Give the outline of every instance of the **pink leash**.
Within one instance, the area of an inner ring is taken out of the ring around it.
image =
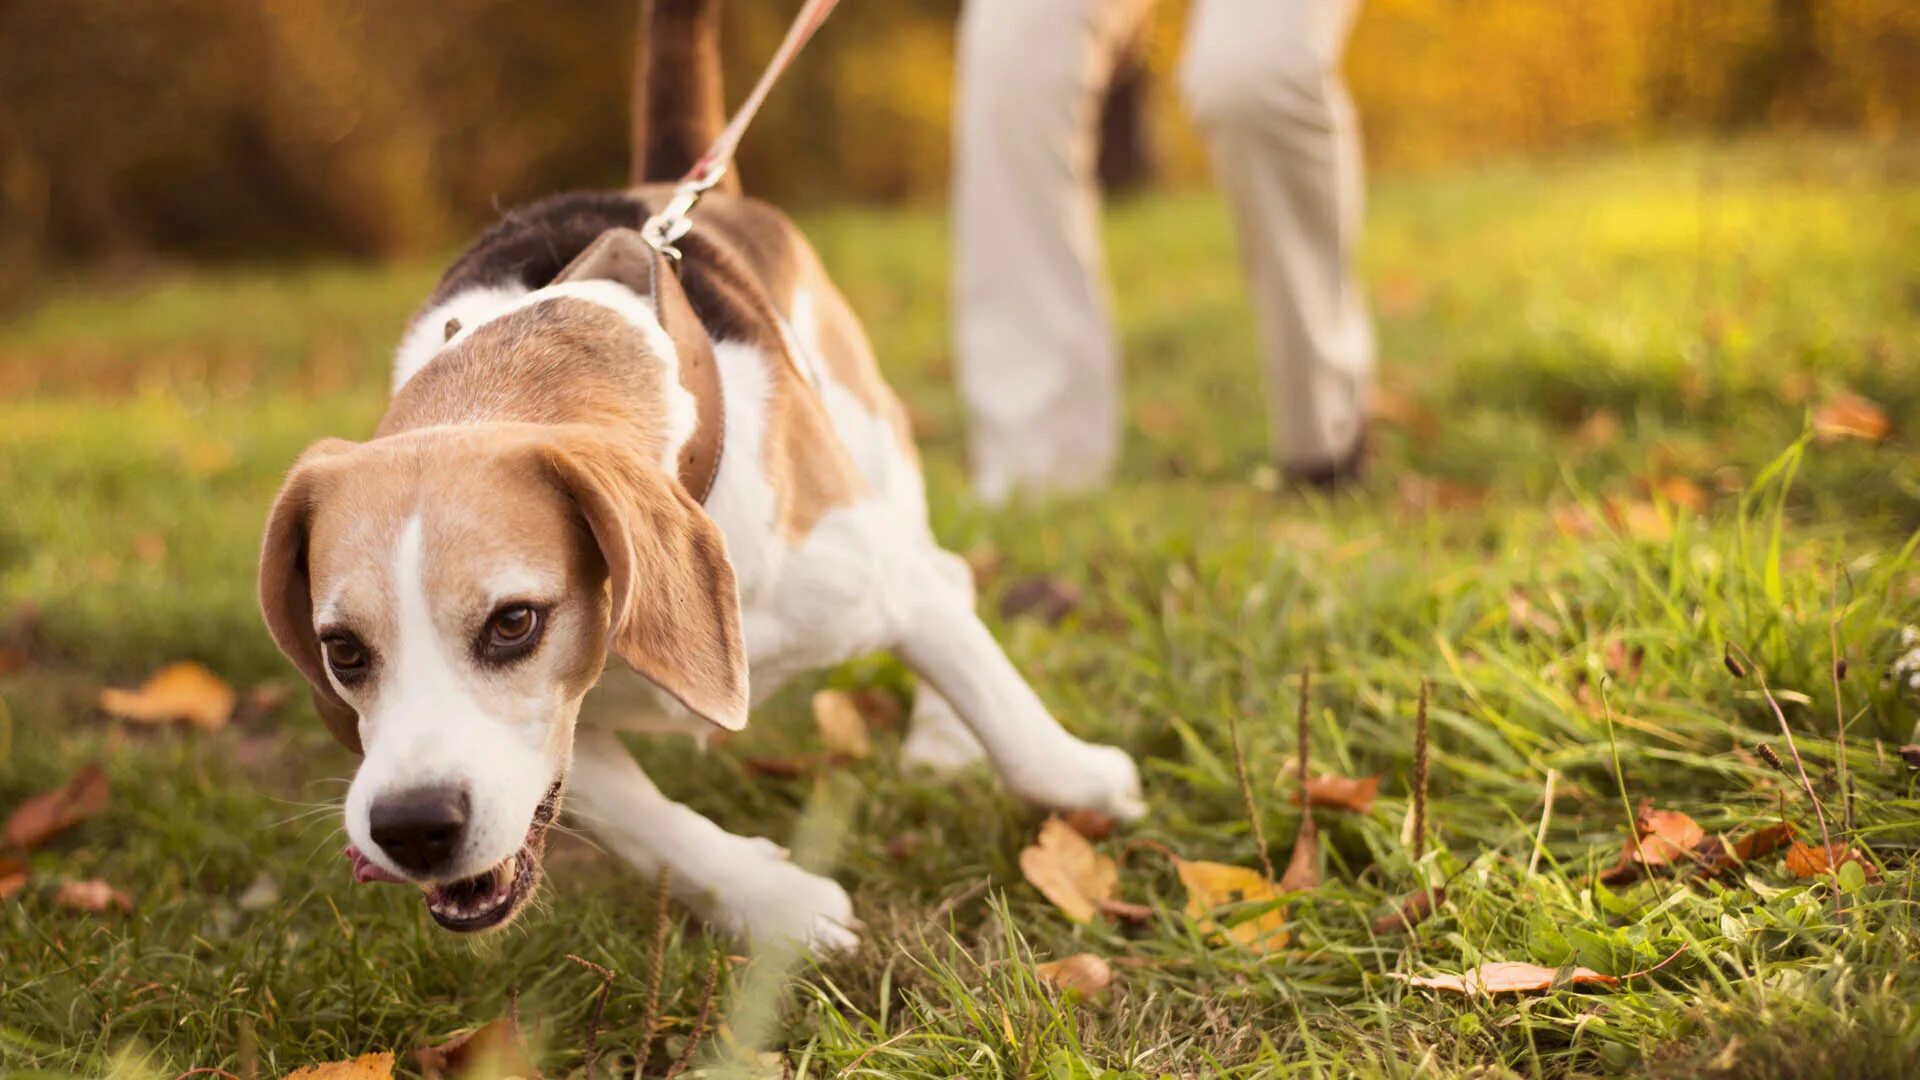
[[[729,173],[738,145],[777,80],[834,9],[839,0],[806,0],[783,40],[750,93],[709,148],[679,182],[669,203],[645,222],[641,230],[643,238],[659,253],[677,259],[681,253],[672,245],[693,226],[688,215],[703,195]]]

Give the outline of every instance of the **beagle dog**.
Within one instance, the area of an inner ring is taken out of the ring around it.
[[[400,342],[390,409],[367,442],[321,441],[298,458],[268,517],[259,573],[260,601],[272,638],[309,681],[322,719],[362,759],[344,804],[357,878],[416,884],[437,924],[464,933],[504,925],[539,885],[542,840],[566,793],[568,810],[644,875],[666,868],[678,896],[750,943],[787,938],[820,953],[854,945],[858,926],[842,886],[798,867],[770,840],[734,835],[661,793],[621,743],[621,732],[701,734],[745,727],[751,707],[797,675],[889,649],[919,676],[904,761],[951,771],[984,755],[1016,795],[1049,808],[1085,808],[1132,820],[1144,811],[1137,769],[1124,751],[1083,741],[1063,730],[977,617],[968,566],[936,543],[905,411],[882,378],[862,327],[799,232],[772,206],[722,190],[698,204],[677,265],[658,256],[637,231],[720,127],[715,0],[655,0],[639,102],[636,187],[621,192],[561,195],[509,213],[451,266]]]

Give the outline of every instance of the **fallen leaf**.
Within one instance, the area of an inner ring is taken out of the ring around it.
[[[1036,843],[1022,850],[1019,862],[1024,878],[1073,921],[1090,922],[1099,911],[1101,902],[1113,897],[1118,881],[1117,866],[1111,858],[1097,853],[1086,839],[1064,820],[1055,815],[1042,823]]]
[[[29,657],[24,650],[7,646],[0,646],[0,675],[5,675],[14,671],[23,669],[28,665]]]
[[[240,727],[250,727],[261,723],[272,717],[292,699],[293,689],[290,684],[280,681],[267,681],[255,685],[242,697],[230,720],[233,725]]]
[[[1451,511],[1474,509],[1486,503],[1487,493],[1484,488],[1448,480],[1410,474],[1403,474],[1398,483],[1398,495],[1402,509],[1410,512]]]
[[[1517,634],[1535,633],[1548,638],[1557,636],[1561,626],[1553,616],[1534,607],[1524,594],[1517,591],[1509,594],[1507,601],[1508,624],[1511,631]]]
[[[995,579],[1004,565],[1004,556],[996,546],[990,542],[984,542],[969,549],[963,556],[977,588]]]
[[[1637,681],[1643,666],[1645,655],[1645,647],[1637,645],[1629,647],[1622,639],[1615,637],[1608,640],[1603,648],[1602,659],[1606,670],[1617,679],[1629,683]]]
[[[1519,962],[1495,962],[1482,965],[1463,974],[1446,974],[1424,977],[1392,973],[1392,977],[1403,980],[1411,986],[1469,994],[1487,994],[1543,991],[1562,986],[1593,984],[1614,986],[1619,980],[1584,967],[1576,967],[1562,980],[1560,970]]]
[[[1838,867],[1850,862],[1860,864],[1868,882],[1878,881],[1880,877],[1879,869],[1852,846],[1838,843],[1825,847],[1795,841],[1789,848],[1784,863],[1789,874],[1798,879],[1810,879],[1834,872]]]
[[[1581,505],[1570,503],[1557,503],[1550,508],[1550,517],[1556,531],[1563,536],[1574,539],[1589,539],[1597,533],[1598,522],[1593,514]]]
[[[1262,955],[1285,946],[1290,938],[1285,926],[1288,916],[1283,906],[1268,903],[1280,896],[1280,889],[1257,871],[1228,864],[1177,859],[1175,864],[1178,876],[1187,893],[1186,915],[1193,920],[1203,935],[1220,934]],[[1217,919],[1218,908],[1237,904],[1269,904],[1265,911],[1223,927]]]
[[[1056,625],[1080,605],[1080,593],[1074,586],[1045,575],[1035,575],[1018,580],[1009,586],[1002,596],[1000,607],[1001,616],[1008,619],[1024,616],[1032,616],[1051,626]]]
[[[1321,883],[1317,863],[1317,826],[1310,814],[1304,815],[1288,865],[1277,884],[1280,892],[1296,892],[1317,887]]]
[[[0,854],[0,901],[10,900],[20,892],[28,882],[30,875],[29,868],[24,858],[17,855]]]
[[[884,686],[865,686],[850,692],[849,696],[869,727],[884,730],[893,730],[900,727],[904,719],[904,708],[900,697]]]
[[[124,912],[131,911],[133,906],[131,898],[125,893],[98,879],[70,880],[62,882],[54,899],[56,905],[65,909],[97,913],[103,913],[111,908]]]
[[[5,839],[10,846],[31,850],[68,828],[103,811],[109,802],[111,791],[107,777],[97,764],[90,763],[79,770],[60,788],[32,797],[18,807],[8,820],[5,829]]]
[[[1057,960],[1036,965],[1035,972],[1041,981],[1064,991],[1075,991],[1085,994],[1096,994],[1109,989],[1113,979],[1113,969],[1107,961],[1097,955],[1082,952]]]
[[[864,718],[850,695],[841,690],[824,689],[814,693],[811,704],[816,728],[823,743],[829,751],[857,760],[865,759],[871,754],[871,741]]]
[[[483,1077],[489,1080],[502,1080],[509,1077],[538,1077],[539,1073],[527,1053],[519,1032],[510,1019],[502,1018],[478,1028],[458,1033],[440,1045],[416,1049],[412,1056],[426,1080],[458,1080],[462,1077]]]
[[[1617,441],[1622,432],[1622,423],[1613,411],[1603,408],[1588,416],[1574,431],[1574,440],[1582,447],[1591,450],[1604,448]]]
[[[1696,846],[1696,853],[1702,862],[1701,875],[1711,877],[1716,876],[1738,865],[1768,856],[1792,839],[1795,831],[1790,824],[1782,822],[1752,832],[1731,843],[1718,836],[1705,838]]]
[[[896,862],[909,860],[923,849],[926,840],[919,834],[910,832],[891,838],[882,849],[887,858]]]
[[[802,754],[784,757],[766,756],[747,756],[739,759],[742,769],[750,775],[772,779],[787,780],[799,779],[816,774],[839,763],[834,754]]]
[[[307,1066],[286,1074],[281,1080],[392,1080],[394,1056],[391,1052],[365,1054],[350,1060],[324,1063]]]
[[[1422,923],[1445,898],[1445,888],[1432,889],[1423,888],[1410,895],[1393,911],[1376,919],[1373,924],[1374,934],[1386,934],[1406,932]]]
[[[99,705],[107,713],[133,722],[155,724],[185,721],[204,730],[218,729],[227,723],[235,708],[235,695],[231,687],[202,665],[189,661],[168,665],[157,672],[136,691],[109,688],[100,692]]]
[[[1879,405],[1864,397],[1849,391],[1842,391],[1814,411],[1813,420],[1817,441],[1828,444],[1847,439],[1857,439],[1870,442],[1878,442],[1885,438],[1890,427],[1887,415]]]
[[[1669,476],[1649,483],[1650,492],[1675,507],[1696,514],[1706,510],[1709,500],[1703,489],[1693,480],[1684,476]]]
[[[1705,830],[1685,813],[1653,809],[1651,799],[1643,799],[1636,813],[1635,827],[1636,837],[1626,841],[1618,863],[1600,875],[1600,880],[1608,885],[1625,884],[1637,880],[1648,870],[1672,864],[1689,856],[1705,838]]]
[[[1329,774],[1309,777],[1305,788],[1306,801],[1311,807],[1338,810],[1361,814],[1370,812],[1382,781],[1382,775],[1355,778]],[[1300,794],[1295,792],[1292,800],[1296,806],[1300,803]]]
[[[1672,538],[1673,522],[1669,515],[1653,503],[1642,499],[1609,501],[1605,508],[1606,517],[1614,527],[1632,539],[1655,543],[1664,543]]]
[[[1103,840],[1112,834],[1116,824],[1114,818],[1096,811],[1083,809],[1069,810],[1061,815],[1062,820],[1089,841]]]

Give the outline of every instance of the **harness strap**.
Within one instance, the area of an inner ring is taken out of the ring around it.
[[[631,242],[631,229],[615,229],[604,233],[570,262],[554,281],[605,279],[623,283],[639,292],[642,279],[656,317],[675,348],[678,382],[695,399],[696,427],[678,455],[678,479],[695,501],[704,505],[716,479],[725,443],[724,387],[719,375],[710,337],[699,322],[666,255],[651,246]]]

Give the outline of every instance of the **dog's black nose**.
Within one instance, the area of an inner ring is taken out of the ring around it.
[[[415,789],[381,797],[373,803],[369,813],[370,837],[397,865],[414,874],[428,875],[448,862],[460,846],[468,816],[469,803],[466,791],[452,784]]]

